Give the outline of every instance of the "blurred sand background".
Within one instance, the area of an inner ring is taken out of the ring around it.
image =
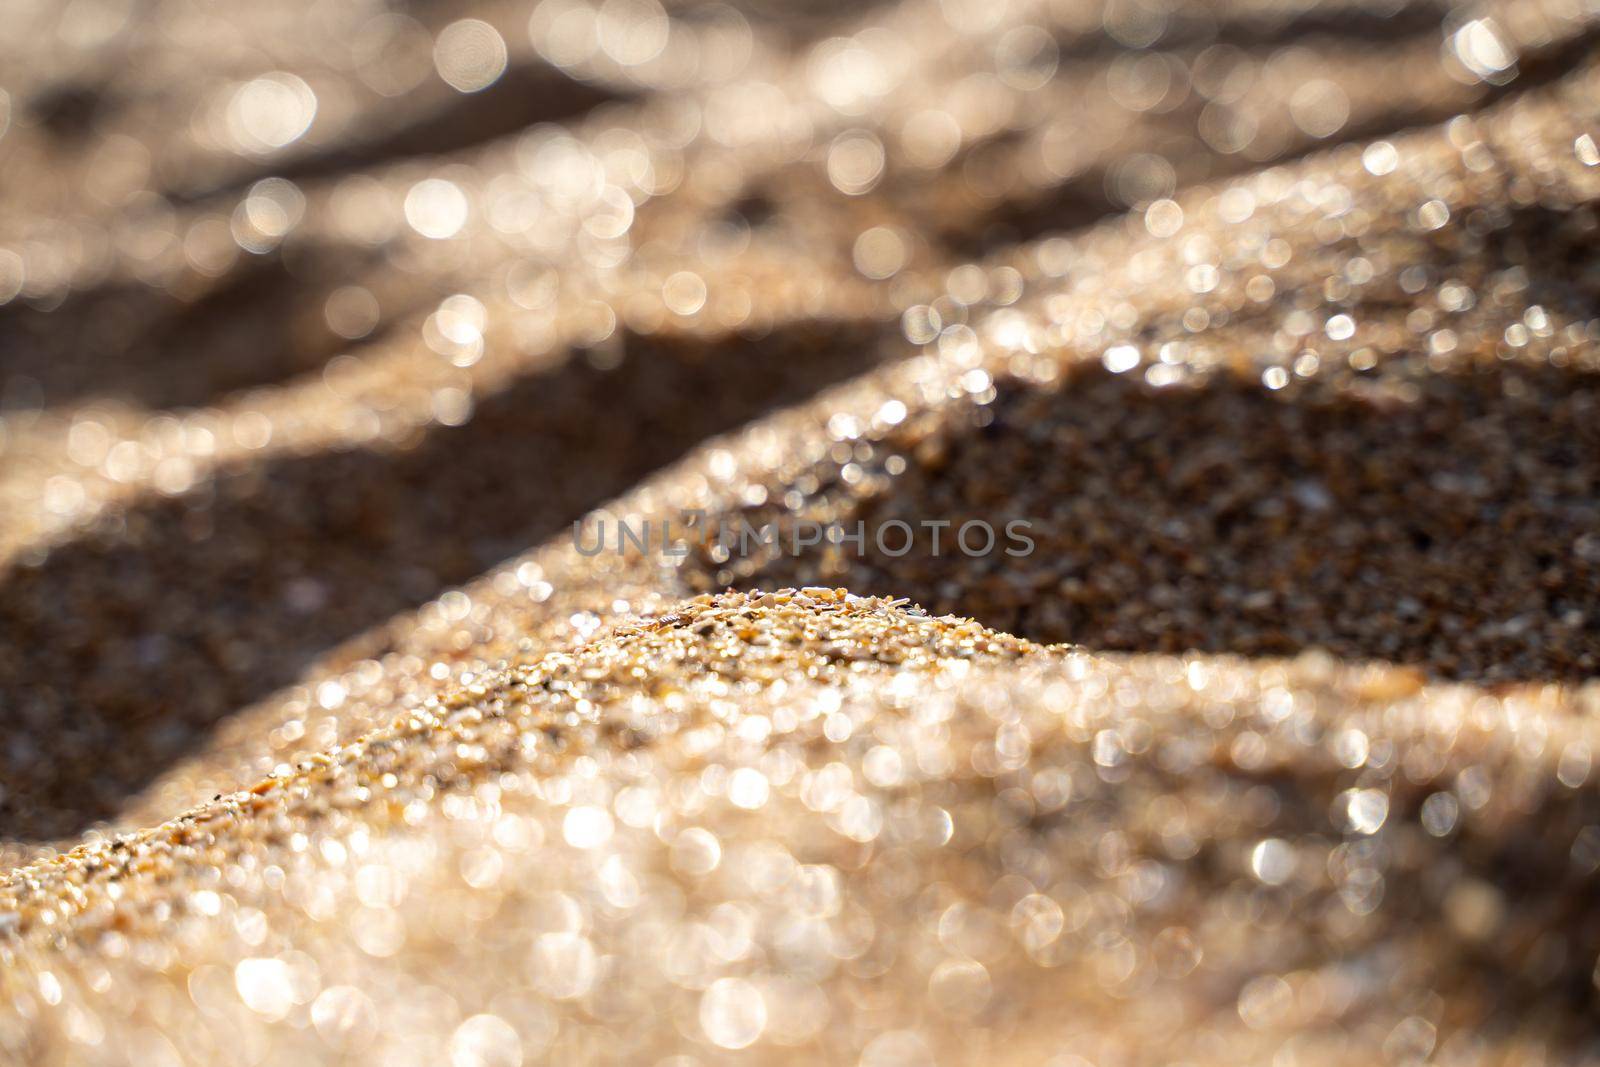
[[[0,53],[0,810],[7,1053],[20,1062],[530,1062],[541,1059],[929,1062],[1346,1062],[1344,1042],[1389,1062],[1587,1062],[1600,931],[1586,902],[1600,850],[1590,771],[1600,651],[1596,9],[1584,0],[1464,4],[1054,2],[245,4],[12,1]],[[584,515],[673,517],[688,508],[766,522],[1027,519],[1039,545],[1028,559],[816,550],[791,558],[579,556],[568,531]]]

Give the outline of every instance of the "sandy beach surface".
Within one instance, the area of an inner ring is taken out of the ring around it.
[[[690,1064],[1543,1065],[1600,1063],[1600,800],[1592,765],[1600,744],[1600,11],[1591,0],[896,1],[865,4],[627,0],[215,3],[20,0],[0,40],[0,1062],[23,1064]]]

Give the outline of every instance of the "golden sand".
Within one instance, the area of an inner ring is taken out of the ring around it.
[[[1438,1064],[1588,1063],[1596,1038],[1600,816],[1591,775],[1600,687],[1600,320],[1595,319],[1600,87],[1590,9],[1579,3],[1155,6],[901,1],[858,14],[548,1],[528,10],[468,5],[437,24],[310,5],[295,22],[243,5],[234,21],[178,7],[149,24],[40,8],[24,26],[0,157],[22,190],[0,217],[0,344],[22,354],[0,371],[0,788],[0,1058],[21,1063],[649,1063]],[[686,514],[792,532],[806,524],[1027,522],[1028,555],[833,545],[738,556],[691,537],[686,553],[579,551],[569,522],[677,521]]]

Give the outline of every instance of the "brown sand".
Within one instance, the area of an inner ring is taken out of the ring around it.
[[[362,24],[387,44],[313,46],[308,21],[170,11],[160,32],[130,21],[94,54],[43,46],[17,64],[2,160],[23,191],[0,218],[0,245],[20,249],[19,293],[1,312],[5,526],[0,531],[0,815],[11,869],[0,884],[0,1050],[18,1062],[638,1062],[1085,1063],[1586,1062],[1600,937],[1588,900],[1600,853],[1591,765],[1600,700],[1600,364],[1595,255],[1600,76],[1579,6],[1503,2],[1472,23],[1426,5],[1087,9],[904,1],[851,15],[609,5],[597,33],[670,31],[661,57],[633,62],[626,36],[584,55],[537,13],[461,5],[432,26]],[[796,556],[579,554],[567,524],[703,513],[757,524],[1029,521],[1030,556],[811,549]],[[469,96],[428,77],[388,98],[417,62],[404,43],[468,14],[497,24],[510,52],[505,82]],[[259,135],[238,82],[293,71],[319,101],[307,139],[260,161],[226,139]],[[175,131],[163,117],[209,107],[222,116]]]

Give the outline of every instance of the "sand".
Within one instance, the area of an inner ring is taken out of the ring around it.
[[[1600,82],[1588,14],[1573,5],[1500,3],[1470,22],[1427,6],[1096,10],[903,2],[858,14],[607,7],[587,53],[538,11],[468,10],[501,30],[505,82],[465,95],[436,79],[474,75],[392,18],[316,45],[302,22],[172,11],[160,31],[129,22],[81,57],[52,44],[17,66],[3,160],[25,191],[0,217],[0,240],[24,265],[0,337],[20,357],[1,372],[0,553],[0,827],[7,870],[0,882],[0,1049],[17,1062],[637,1062],[1086,1063],[1585,1062],[1600,940],[1587,900],[1600,852],[1591,766],[1600,701],[1600,329],[1594,316]],[[703,541],[678,554],[578,550],[572,522],[676,521],[692,510],[704,520],[865,531],[863,543],[729,556]],[[886,549],[875,531],[925,522],[1026,524],[1029,553]],[[263,152],[251,93],[297,108],[302,84],[318,103],[304,140]],[[179,78],[196,34],[222,43]]]

